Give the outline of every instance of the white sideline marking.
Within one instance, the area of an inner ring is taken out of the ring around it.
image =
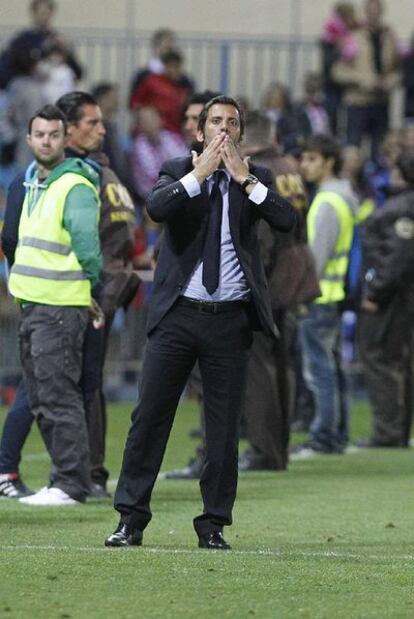
[[[227,556],[235,555],[246,556],[265,556],[285,558],[301,557],[308,558],[349,559],[379,561],[414,561],[414,555],[368,555],[328,551],[322,552],[291,552],[267,549],[268,550],[233,550],[228,553],[223,553]],[[121,552],[126,549],[119,550],[115,548],[95,547],[58,546],[50,545],[2,545],[0,550],[9,551],[30,551],[53,550],[88,552]],[[133,552],[160,554],[173,554],[192,555],[195,553],[204,552],[204,549],[180,549],[153,547],[140,547],[138,551],[136,548],[132,549]]]

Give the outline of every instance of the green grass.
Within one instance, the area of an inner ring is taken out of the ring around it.
[[[368,450],[344,456],[322,456],[309,460],[293,462],[286,473],[241,474],[233,524],[225,533],[234,550],[227,553],[213,553],[197,549],[191,520],[201,507],[197,482],[165,480],[157,483],[152,502],[153,520],[146,531],[143,548],[104,549],[103,539],[115,526],[117,518],[109,500],[72,508],[32,508],[7,500],[0,501],[0,618],[67,618],[171,618],[175,619],[258,618],[414,618],[413,572],[414,568],[414,507],[412,450]],[[186,403],[180,408],[162,470],[184,465],[192,454],[195,442],[188,438],[187,430],[198,422],[192,403]],[[111,406],[108,442],[108,465],[114,478],[118,474],[131,406]],[[49,465],[36,430],[26,446],[22,472],[27,484],[37,489],[46,482]],[[367,435],[369,422],[366,406],[358,404],[353,411],[353,436]]]

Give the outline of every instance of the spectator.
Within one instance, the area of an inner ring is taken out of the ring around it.
[[[116,119],[119,107],[119,89],[117,84],[106,82],[100,82],[91,88],[91,95],[96,101],[102,113],[102,118],[106,133],[105,133],[102,150],[109,159],[111,167],[116,174],[131,194],[135,195],[133,180],[125,150],[124,150]]]
[[[190,95],[193,89],[192,85],[189,83],[184,84],[182,80],[182,67],[183,59],[181,53],[177,51],[169,51],[161,57],[164,64],[164,72],[160,74],[149,74],[143,78],[139,85],[136,89],[131,99],[131,108],[136,109],[143,106],[152,106],[158,111],[161,117],[163,128],[172,131],[179,133],[181,132],[182,115],[186,98]]]
[[[55,44],[45,52],[44,60],[39,63],[39,69],[44,75],[44,83],[43,87],[45,98],[48,103],[54,103],[60,97],[75,89],[76,81],[75,73],[68,63],[68,55],[65,49]]]
[[[381,207],[389,196],[391,179],[391,172],[399,155],[401,154],[402,146],[400,132],[395,130],[389,130],[385,135],[380,145],[377,161],[366,164],[366,173],[374,190],[376,206]]]
[[[374,160],[378,157],[379,145],[389,126],[389,102],[391,90],[399,83],[397,46],[394,35],[389,27],[382,23],[383,6],[381,0],[365,0],[365,7],[366,18],[364,26],[357,29],[353,35],[355,41],[357,52],[351,63],[340,58],[333,67],[333,75],[337,82],[344,86],[344,100],[347,110],[347,140],[349,144],[360,146],[364,137],[369,138],[371,149],[371,156]]]
[[[404,118],[407,119],[414,120],[414,33],[411,38],[410,45],[408,52],[403,59],[402,66],[402,83],[404,90]]]
[[[26,50],[27,54],[35,61],[41,60],[47,51],[52,48],[60,48],[66,59],[67,64],[73,71],[76,79],[80,79],[83,73],[82,69],[68,41],[52,27],[52,23],[56,8],[56,3],[52,0],[32,0],[30,4],[30,10],[32,22],[32,27],[19,33],[12,39],[7,48],[0,57],[0,88],[5,88],[12,78],[20,74],[20,69],[19,65],[15,63],[15,50]]]
[[[275,124],[278,141],[283,147],[288,146],[291,141],[302,141],[311,134],[311,124],[305,112],[292,104],[289,90],[283,83],[275,82],[269,85],[266,91],[264,101],[264,109],[266,116],[270,118]]]
[[[38,69],[38,61],[31,56],[27,48],[13,48],[11,55],[13,61],[13,65],[17,70],[16,76],[11,79],[6,90],[6,97],[5,122],[2,127],[8,138],[14,146],[13,161],[17,167],[17,171],[23,170],[33,159],[32,152],[27,143],[27,127],[30,119],[36,111],[42,107],[46,102],[45,94],[43,88],[43,81]]]
[[[323,86],[327,111],[330,119],[330,124],[332,133],[336,134],[338,129],[338,112],[340,111],[342,100],[342,86],[336,82],[332,75],[332,66],[338,59],[342,59],[346,62],[353,60],[356,50],[354,41],[352,37],[352,31],[356,25],[356,18],[353,4],[349,2],[338,2],[335,5],[332,13],[324,25],[321,39],[322,65]]]
[[[132,171],[135,184],[135,191],[144,201],[157,181],[159,172],[163,163],[168,159],[186,155],[188,151],[182,138],[175,132],[162,128],[160,115],[156,109],[148,106],[139,108],[137,115],[137,134],[132,143],[131,152]]]
[[[129,97],[129,105],[131,109],[133,108],[132,101],[136,90],[144,78],[151,74],[155,74],[158,75],[164,73],[165,69],[161,56],[173,50],[177,49],[176,35],[171,29],[163,28],[154,32],[151,38],[151,42],[152,56],[149,61],[147,66],[138,70],[133,79],[131,85]]]
[[[305,114],[309,122],[312,135],[313,134],[330,134],[330,126],[329,117],[323,99],[322,84],[320,76],[316,73],[309,73],[305,75],[304,87],[305,93],[305,100],[299,108],[299,112]]]

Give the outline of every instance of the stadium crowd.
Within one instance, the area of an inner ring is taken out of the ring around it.
[[[320,36],[320,71],[305,75],[302,100],[294,101],[288,87],[275,79],[264,91],[260,109],[255,109],[243,98],[244,136],[239,149],[243,161],[270,169],[276,193],[295,207],[296,227],[289,233],[260,222],[258,234],[277,338],[265,331],[254,331],[239,429],[249,446],[238,458],[238,471],[285,470],[291,458],[309,458],[316,454],[345,454],[349,443],[349,392],[344,364],[347,355],[360,365],[372,412],[372,433],[357,446],[403,448],[409,447],[413,407],[414,285],[414,45],[403,46],[385,21],[383,0],[364,0],[361,15],[352,2],[336,2]],[[205,105],[221,93],[197,90],[195,81],[185,73],[185,61],[174,32],[164,28],[153,33],[151,61],[131,74],[129,136],[122,135],[117,123],[118,101],[117,83],[100,82],[86,92],[76,89],[84,71],[71,44],[52,26],[55,7],[53,0],[32,0],[32,27],[15,35],[0,55],[0,173],[3,220],[2,249],[11,274],[8,288],[21,305],[20,347],[23,375],[4,424],[0,446],[0,495],[34,505],[66,505],[85,501],[87,496],[108,497],[105,457],[106,417],[103,372],[111,326],[118,312],[144,312],[151,296],[151,284],[139,282],[137,272],[150,274],[159,258],[164,224],[150,219],[145,206],[166,160],[203,155],[199,118]],[[35,418],[53,464],[49,486],[33,494],[18,474],[22,449]],[[190,375],[187,389],[196,395],[200,410],[200,444],[188,465],[164,475],[170,479],[199,479],[206,475],[206,434],[202,380],[197,364]],[[404,89],[404,108],[400,129],[390,129],[390,98],[397,85]],[[50,208],[57,190],[63,220],[52,225],[46,212],[35,224],[30,216],[40,202]],[[291,450],[290,432],[309,432],[307,442]],[[38,237],[59,251],[46,264]],[[59,285],[50,286],[51,271],[69,274]],[[68,324],[62,347],[56,346],[62,324]],[[141,543],[118,533],[115,541]],[[48,269],[48,277],[38,276],[41,268]],[[42,150],[41,139],[51,142]]]

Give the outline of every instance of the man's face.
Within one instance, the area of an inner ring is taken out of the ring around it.
[[[232,104],[222,104],[218,103],[213,105],[209,108],[204,129],[203,131],[198,130],[197,135],[198,142],[204,142],[204,147],[208,146],[214,137],[222,133],[227,134],[236,146],[240,141],[240,119],[238,110]]]
[[[66,139],[64,126],[61,120],[48,120],[38,117],[33,120],[30,133],[27,136],[27,141],[37,162],[46,168],[51,169],[64,159],[64,150],[66,143]]]
[[[197,140],[198,122],[199,116],[204,106],[203,104],[199,103],[193,103],[188,106],[184,114],[183,132],[187,143],[190,145]]]
[[[300,166],[303,176],[307,182],[319,184],[321,182],[328,176],[332,174],[333,159],[325,159],[319,152],[306,151],[302,154]]]
[[[49,2],[45,1],[40,3],[37,7],[32,13],[32,18],[34,25],[38,28],[42,30],[46,30],[50,29],[53,16],[53,10]]]
[[[101,148],[106,131],[102,121],[102,114],[98,105],[87,104],[81,107],[82,116],[78,122],[69,124],[68,129],[68,145],[81,153],[98,152]]]
[[[369,27],[377,27],[381,23],[383,11],[382,4],[380,0],[367,0],[365,6],[365,10],[366,20]]]

